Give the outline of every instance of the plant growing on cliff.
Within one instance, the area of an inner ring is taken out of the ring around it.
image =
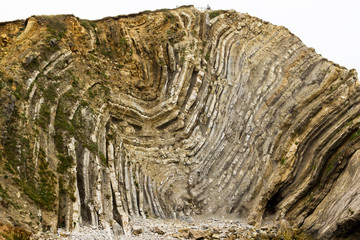
[[[208,52],[205,56],[205,60],[208,61],[210,60],[210,53]]]
[[[170,21],[171,23],[175,23],[175,16],[174,15],[170,13],[166,13],[164,17],[164,22],[166,23]]]
[[[354,210],[353,210],[350,208],[348,208],[348,210],[349,214],[353,215],[354,214]]]
[[[55,38],[60,39],[64,37],[66,33],[67,29],[65,21],[66,16],[62,15],[44,15],[38,17],[41,22],[45,22],[45,26],[46,25],[48,30]]]
[[[360,129],[358,130],[351,135],[350,137],[350,141],[352,141],[356,139],[360,136]]]
[[[209,18],[212,19],[220,15],[220,11],[213,11],[209,13]]]
[[[127,47],[127,42],[125,38],[120,38],[118,43],[118,47],[119,46]]]
[[[99,155],[101,162],[104,166],[107,166],[107,160],[104,154],[100,151],[99,150]]]
[[[50,106],[48,104],[44,103],[41,106],[38,119],[37,119],[36,123],[45,130],[47,130],[46,129],[50,122]]]
[[[60,173],[64,173],[71,167],[74,162],[73,158],[71,156],[67,156],[60,153],[57,156],[59,160],[59,163],[57,168],[57,172]]]
[[[3,81],[3,72],[0,71],[0,90],[5,87],[5,83]]]
[[[1,200],[5,200],[5,199],[9,198],[9,196],[6,190],[6,189],[3,188],[1,184],[0,185],[0,196]]]
[[[38,155],[39,164],[38,171],[38,176],[29,176],[26,178],[14,178],[14,180],[23,190],[26,195],[37,204],[40,208],[51,211],[53,208],[57,197],[55,189],[56,180],[55,179],[55,175],[49,168],[49,163],[45,159],[45,152],[40,148]]]
[[[93,29],[97,28],[97,26],[95,22],[88,20],[82,19],[78,19],[79,23],[80,21],[81,26],[83,26],[86,30],[90,30],[92,27]]]

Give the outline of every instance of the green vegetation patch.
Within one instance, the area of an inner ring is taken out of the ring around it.
[[[205,60],[208,61],[210,60],[210,53],[208,52],[205,56]]]
[[[182,41],[185,35],[186,35],[184,31],[178,31],[178,29],[173,27],[171,28],[167,31],[168,36],[167,37],[171,45],[174,46],[174,44]]]
[[[40,67],[40,63],[37,57],[36,57],[31,56],[27,58],[25,62],[22,63],[23,68],[29,71],[32,71],[39,68]]]
[[[8,199],[9,197],[8,193],[7,193],[6,189],[3,188],[1,184],[0,185],[0,197],[3,199]]]
[[[357,130],[357,131],[353,133],[350,137],[350,141],[352,141],[356,139],[360,136],[360,129]]]
[[[103,55],[107,57],[113,57],[117,54],[116,53],[112,47],[101,46],[100,50]]]
[[[57,172],[62,173],[62,174],[67,172],[68,168],[69,170],[72,165],[73,165],[74,161],[74,160],[71,156],[67,156],[60,153],[60,154],[57,155],[58,159],[59,159],[59,163],[57,168]]]
[[[61,104],[59,104],[56,115],[54,127],[55,127],[55,137],[54,135],[55,146],[58,152],[61,153],[65,154],[67,152],[65,146],[63,139],[64,138],[66,134],[71,135],[75,135],[76,130],[68,120],[68,116],[65,112]]]
[[[77,96],[76,96],[71,93],[67,93],[69,94],[64,95],[60,102],[58,106],[57,113],[55,119],[55,135],[54,137],[55,147],[58,152],[59,163],[57,171],[62,174],[66,173],[68,169],[73,165],[74,159],[68,155],[67,147],[64,141],[64,139],[71,137],[75,137],[77,140],[79,142],[90,151],[96,155],[98,155],[102,163],[102,164],[106,165],[106,157],[99,150],[96,143],[94,142],[88,137],[86,122],[82,117],[81,113],[80,108],[77,110],[72,120],[69,119],[70,113],[66,109],[66,104],[74,102],[78,100]],[[101,85],[101,86],[98,90],[93,89],[89,91],[93,94],[99,94],[104,95],[104,93],[108,93],[109,89]],[[89,103],[82,100],[80,107],[88,107]]]
[[[34,172],[34,168],[32,162],[32,152],[29,141],[28,136],[23,134],[19,134],[19,124],[20,116],[16,107],[15,107],[11,118],[10,119],[9,123],[5,126],[7,130],[7,133],[4,139],[3,148],[4,155],[7,161],[5,163],[5,169],[9,172],[13,174],[17,174],[25,176],[31,176]]]
[[[81,25],[82,26],[87,30],[89,31],[92,27],[93,29],[97,28],[97,26],[95,22],[88,20],[82,19],[78,19]]]
[[[38,19],[42,22],[44,22],[47,27],[47,28],[51,35],[58,39],[58,40],[64,37],[66,33],[67,29],[65,21],[66,16],[62,15],[45,15],[41,16],[38,16]]]
[[[44,102],[41,105],[38,118],[35,123],[42,128],[44,130],[46,130],[50,123],[51,111],[51,105],[53,105],[56,103],[57,95],[58,95],[57,88],[59,84],[54,84],[50,83],[46,89],[42,88],[40,83],[39,89],[42,90],[42,94],[44,98]]]
[[[127,47],[128,45],[128,44],[125,38],[120,38],[117,44],[115,45],[120,46]]]
[[[165,13],[164,16],[164,22],[167,23],[167,22],[174,23],[176,22],[176,20],[174,15],[170,13]]]
[[[213,11],[209,13],[209,18],[212,19],[220,15],[222,13],[219,11]]]
[[[5,75],[1,70],[0,73],[0,90],[4,88],[6,86],[4,77]]]
[[[41,106],[38,119],[36,120],[36,124],[38,125],[45,130],[50,123],[50,106],[48,104],[44,103]]]
[[[34,174],[30,176],[26,176],[26,178],[14,178],[15,182],[21,187],[26,195],[32,200],[41,208],[49,211],[53,211],[54,207],[57,197],[55,189],[55,185],[57,184],[56,179],[54,172],[49,169],[49,164],[45,158],[45,152],[41,149],[39,150],[38,161],[39,166],[38,169],[38,175]]]

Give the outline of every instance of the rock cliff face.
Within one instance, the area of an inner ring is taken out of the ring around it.
[[[85,224],[112,230],[117,233],[129,234],[129,220],[134,217],[180,218],[189,215],[232,215],[256,225],[269,221],[287,220],[292,226],[300,228],[315,238],[332,239],[350,239],[359,234],[360,214],[360,152],[359,135],[360,89],[355,70],[348,70],[323,58],[283,27],[275,26],[251,16],[230,11],[199,11],[192,7],[183,7],[173,10],[162,10],[126,16],[111,17],[96,21],[81,20],[73,16],[36,16],[29,19],[0,24],[0,104],[1,169],[0,176],[0,221],[26,227],[34,232],[61,229],[74,230]]]

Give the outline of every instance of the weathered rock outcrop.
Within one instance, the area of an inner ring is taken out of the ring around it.
[[[73,16],[35,16],[25,20],[0,24],[0,78],[1,190],[0,221],[26,226],[31,230],[77,229],[80,225],[90,225],[128,234],[130,230],[128,223],[133,216],[168,218],[180,218],[185,215],[222,215],[231,214],[259,226],[262,222],[285,220],[316,238],[333,239],[355,237],[360,223],[359,168],[360,89],[355,70],[348,70],[323,58],[283,27],[275,26],[251,16],[230,11],[199,11],[192,7],[182,7],[174,10],[162,10],[126,16],[111,17],[96,21],[81,20]]]

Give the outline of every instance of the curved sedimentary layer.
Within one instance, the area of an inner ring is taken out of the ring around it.
[[[1,25],[1,105],[3,114],[1,118],[1,162],[4,184],[25,194],[14,203],[29,205],[31,214],[25,216],[21,209],[13,210],[0,208],[20,224],[28,224],[32,229],[45,230],[63,227],[70,230],[86,224],[129,234],[129,220],[135,216],[169,218],[180,218],[185,215],[221,215],[232,214],[258,226],[264,221],[288,220],[293,227],[300,227],[317,238],[351,237],[359,223],[359,200],[356,182],[360,180],[357,169],[359,151],[359,84],[355,71],[343,68],[323,58],[283,27],[279,27],[250,16],[230,11],[211,11],[201,12],[192,7],[108,18],[93,22],[69,16],[40,16]],[[8,205],[15,208],[10,199],[16,198],[15,194],[8,194]]]

